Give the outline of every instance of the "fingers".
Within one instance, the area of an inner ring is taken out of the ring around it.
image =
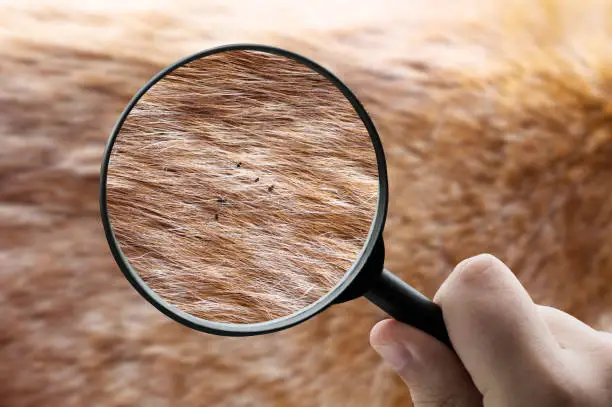
[[[435,339],[416,329],[393,320],[386,320],[378,323],[372,330],[370,336],[371,345],[398,374],[409,387],[415,407],[425,406],[430,407],[454,406],[459,407],[475,407],[482,406],[481,396],[455,353]]]
[[[434,300],[441,305],[451,340],[459,357],[469,372],[476,386],[482,394],[517,391],[506,387],[523,382],[525,377],[532,377],[540,372],[554,370],[560,362],[557,353],[559,347],[552,334],[528,294],[514,275],[501,261],[490,255],[480,255],[460,263],[441,287]],[[537,394],[538,390],[528,388],[539,384],[525,382],[520,390]]]
[[[435,301],[441,306],[445,322],[456,354],[433,338],[422,332],[395,321],[384,321],[376,325],[371,332],[371,344],[408,384],[416,407],[452,405],[456,406],[509,405],[551,406],[566,405],[611,405],[601,400],[609,400],[609,380],[612,370],[611,343],[607,334],[595,330],[564,312],[548,307],[536,305],[514,275],[502,262],[490,255],[480,255],[460,263],[438,291]]]

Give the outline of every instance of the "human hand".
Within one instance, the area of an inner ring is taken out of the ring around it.
[[[555,308],[536,305],[514,275],[501,261],[490,255],[478,255],[459,264],[440,288],[434,299],[442,308],[446,325],[456,353],[425,333],[393,320],[382,321],[375,325],[370,334],[371,345],[398,374],[409,387],[415,407],[563,407],[568,406],[597,407],[612,406],[612,334],[597,331],[571,316]]]

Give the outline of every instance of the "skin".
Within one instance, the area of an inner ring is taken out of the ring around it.
[[[598,331],[560,310],[535,304],[519,281],[507,266],[495,257],[485,254],[465,260],[458,265],[438,291],[434,299],[442,308],[455,353],[427,334],[393,320],[384,320],[374,326],[370,335],[370,342],[373,347],[409,387],[415,407],[546,407],[569,406],[602,407],[612,405],[612,334]]]

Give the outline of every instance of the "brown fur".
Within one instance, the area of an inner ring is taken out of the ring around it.
[[[262,42],[295,50],[325,65],[348,83],[373,117],[385,147],[390,175],[390,211],[386,229],[387,267],[431,296],[457,261],[476,252],[492,252],[511,265],[538,302],[555,305],[600,328],[612,329],[612,200],[610,196],[612,133],[611,5],[606,0],[418,1],[379,1],[362,8],[345,1],[283,2],[127,2],[93,7],[66,1],[0,3],[0,146],[0,368],[0,403],[4,406],[402,406],[408,404],[408,392],[367,345],[368,330],[383,314],[364,300],[336,306],[301,325],[280,333],[250,338],[219,338],[190,330],[158,313],[131,288],[114,264],[106,245],[98,214],[98,172],[105,141],[123,107],[146,80],[172,61],[211,46],[240,41]]]
[[[114,234],[129,263],[149,287],[167,303],[201,319],[231,323],[257,323],[283,317],[302,310],[330,291],[351,267],[365,243],[376,210],[378,190],[377,161],[369,134],[350,102],[331,81],[305,65],[287,57],[259,51],[231,50],[203,57],[178,68],[159,81],[140,98],[123,123],[112,148],[108,170],[107,193],[108,211]]]

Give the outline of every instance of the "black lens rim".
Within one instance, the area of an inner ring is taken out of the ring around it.
[[[104,153],[100,178],[100,212],[105,233],[111,252],[122,273],[135,289],[153,306],[170,318],[186,326],[207,333],[226,336],[247,336],[264,334],[286,329],[313,317],[327,308],[345,291],[357,276],[372,253],[377,242],[382,235],[386,219],[388,206],[388,187],[386,161],[382,145],[374,124],[363,106],[351,90],[339,79],[325,68],[309,59],[296,53],[272,46],[256,44],[231,44],[202,51],[182,59],[160,71],[137,92],[121,115],[110,136]],[[377,159],[379,179],[379,190],[377,208],[366,242],[358,259],[335,287],[327,294],[312,304],[298,312],[278,319],[251,324],[237,324],[214,322],[195,317],[167,303],[151,290],[132,268],[122,252],[113,232],[107,209],[106,196],[107,174],[112,148],[124,122],[135,105],[148,90],[167,74],[194,60],[215,54],[234,50],[248,50],[266,52],[291,58],[309,67],[331,81],[350,102],[367,129],[373,144]]]

